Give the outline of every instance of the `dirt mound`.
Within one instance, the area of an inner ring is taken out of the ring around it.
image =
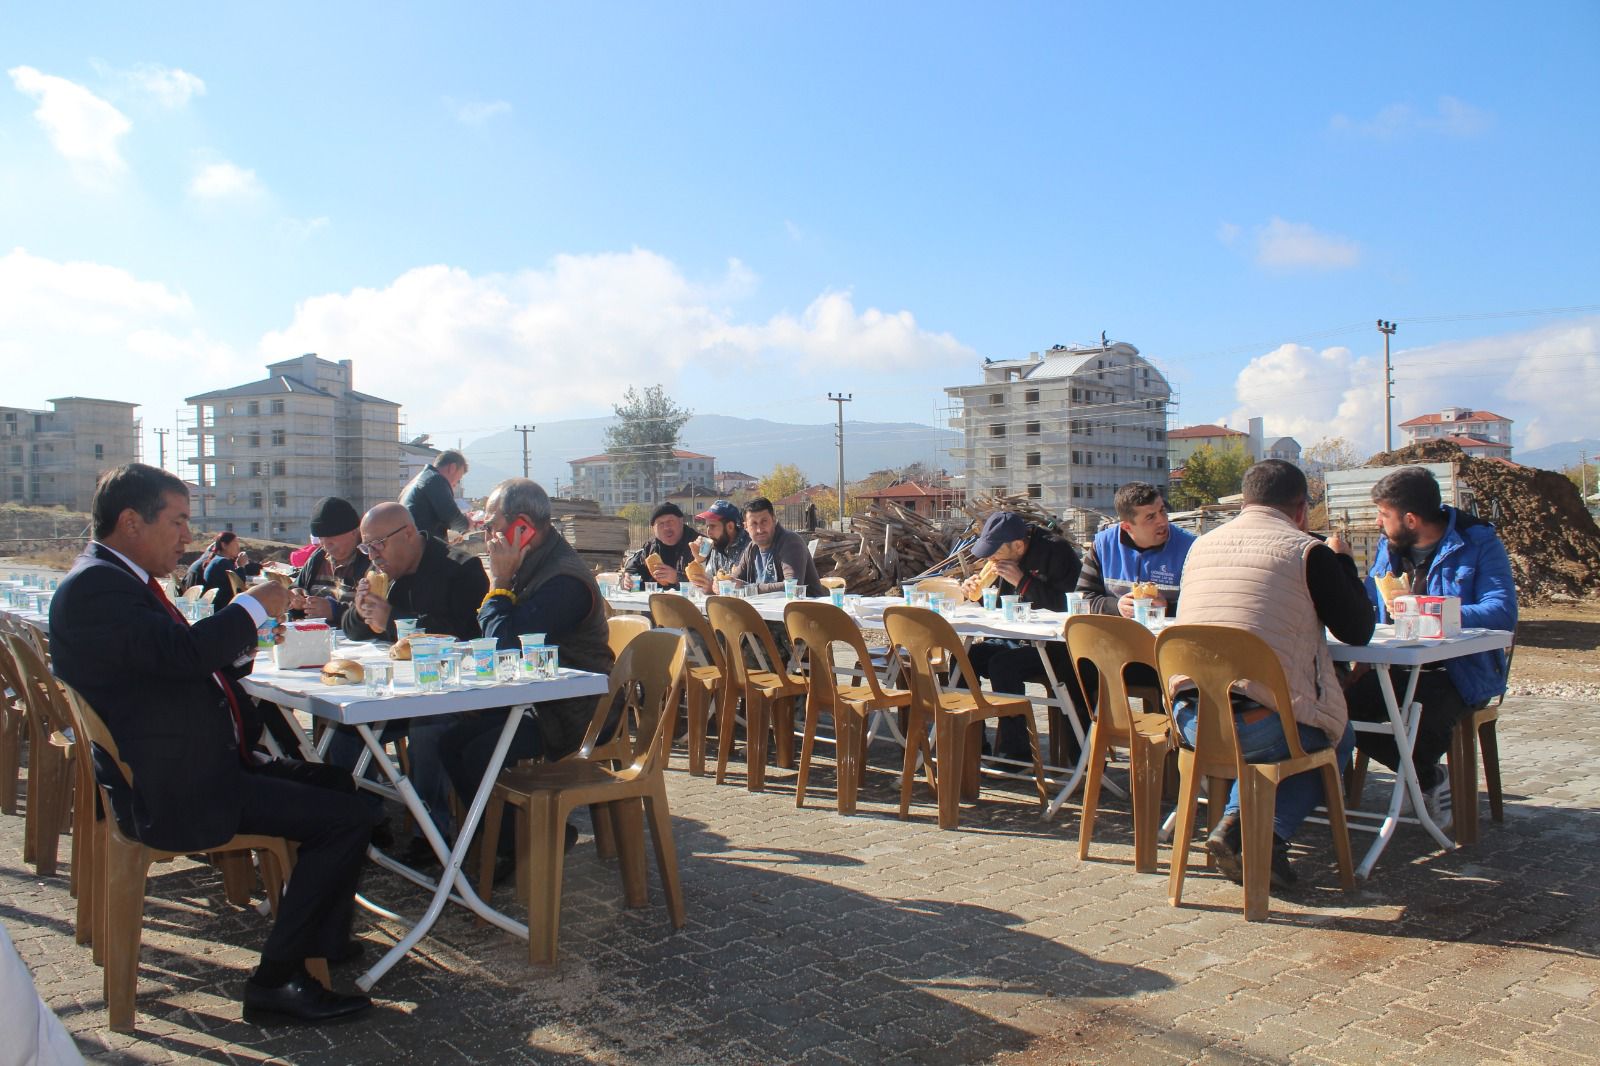
[[[1493,521],[1508,552],[1521,602],[1529,603],[1553,599],[1579,598],[1600,590],[1600,528],[1584,506],[1578,490],[1564,475],[1495,459],[1477,459],[1467,456],[1456,444],[1432,440],[1372,456],[1365,465],[1371,467],[1447,462],[1456,463],[1463,481],[1473,490],[1479,516]]]

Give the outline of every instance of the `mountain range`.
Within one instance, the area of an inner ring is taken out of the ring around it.
[[[679,433],[679,448],[715,457],[717,471],[738,470],[760,479],[780,463],[795,464],[812,483],[832,484],[837,478],[836,423],[800,424],[708,414],[692,416]],[[934,468],[950,467],[949,449],[960,445],[960,434],[922,424],[845,421],[845,478],[852,481],[876,470],[898,468],[920,461]],[[571,480],[570,461],[605,451],[604,430],[617,420],[611,417],[542,422],[528,438],[528,474],[555,495]],[[484,495],[502,478],[523,474],[523,436],[509,429],[463,445],[470,467],[463,489],[470,496]]]
[[[1581,440],[1562,442],[1535,449],[1513,451],[1513,460],[1521,464],[1550,470],[1561,471],[1577,466],[1585,453],[1590,464],[1600,460],[1600,440],[1587,438]]]

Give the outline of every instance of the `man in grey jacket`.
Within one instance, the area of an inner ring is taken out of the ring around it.
[[[756,497],[746,506],[745,527],[752,541],[741,557],[733,573],[733,578],[741,584],[754,584],[758,593],[782,591],[786,580],[797,580],[800,595],[818,598],[826,593],[806,544],[796,535],[777,522],[772,502],[767,497]]]
[[[424,468],[402,491],[398,501],[411,513],[418,530],[444,540],[448,540],[448,530],[466,533],[472,527],[469,518],[460,511],[455,499],[455,494],[468,469],[467,461],[461,452],[453,449],[442,452],[433,463]]]

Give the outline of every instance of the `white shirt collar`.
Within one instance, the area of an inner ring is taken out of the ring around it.
[[[150,574],[127,556],[109,545],[99,541],[92,541],[96,544],[113,554],[131,569],[142,583],[148,583]]]

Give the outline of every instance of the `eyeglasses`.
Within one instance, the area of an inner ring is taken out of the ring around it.
[[[403,531],[409,527],[398,527],[386,535],[371,541],[363,541],[357,545],[357,549],[364,555],[370,556],[375,552],[382,551],[387,540]]]

